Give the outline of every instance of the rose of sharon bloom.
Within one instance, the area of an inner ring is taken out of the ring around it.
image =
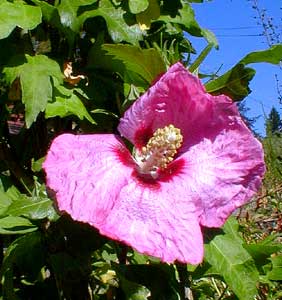
[[[53,141],[44,164],[48,186],[55,191],[59,210],[66,212],[75,220],[85,222],[95,227],[105,236],[126,243],[142,253],[157,257],[166,262],[176,261],[194,264],[200,263],[203,258],[203,240],[201,227],[220,227],[234,210],[248,201],[259,189],[265,169],[262,146],[245,125],[239,115],[237,108],[226,95],[214,96],[207,93],[199,80],[187,71],[180,63],[176,63],[143,95],[126,111],[118,127],[120,134],[135,146],[132,155],[119,136],[111,134],[77,135],[63,134]]]

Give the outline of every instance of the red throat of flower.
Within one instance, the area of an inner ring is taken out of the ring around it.
[[[174,157],[181,146],[183,141],[183,137],[179,129],[170,124],[170,125],[157,129],[146,145],[140,150],[135,150],[134,157],[137,164],[137,170],[140,175],[150,175],[154,179],[158,179],[159,170],[163,170],[166,169],[169,163],[172,162]]]

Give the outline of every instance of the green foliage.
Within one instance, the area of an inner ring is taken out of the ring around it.
[[[275,45],[269,49],[250,53],[242,59],[230,70],[221,76],[207,83],[206,86],[207,91],[215,95],[222,94],[228,95],[232,99],[235,101],[239,101],[244,99],[251,92],[248,86],[255,74],[255,70],[245,66],[252,63],[258,63],[265,62],[278,65],[282,59],[282,45]]]
[[[81,120],[85,118],[94,125],[95,122],[83,104],[82,100],[79,98],[82,98],[82,93],[79,89],[75,89],[71,90],[66,88],[62,86],[58,86],[55,90],[55,96],[54,94],[55,101],[47,104],[45,114],[45,118],[50,118],[58,116],[62,118],[71,115],[75,115]]]
[[[105,238],[92,227],[72,220],[66,215],[57,213],[53,192],[46,189],[44,176],[41,166],[51,141],[57,135],[64,132],[83,133],[96,132],[103,133],[116,131],[118,119],[126,108],[134,101],[173,63],[180,60],[193,72],[198,72],[202,62],[212,49],[218,46],[216,38],[212,32],[201,27],[197,21],[190,3],[202,3],[202,0],[163,0],[70,0],[52,1],[34,0],[10,1],[2,0],[0,4],[0,135],[0,231],[2,300],[47,299],[61,300],[116,299],[141,300],[181,299],[185,293],[196,299],[278,299],[281,295],[281,245],[279,238],[281,207],[281,129],[274,112],[269,118],[271,132],[263,141],[269,171],[265,181],[267,207],[262,207],[258,198],[259,208],[247,221],[241,217],[238,221],[233,217],[228,220],[222,231],[206,230],[205,258],[202,264],[195,266],[162,263],[157,259],[140,254],[126,246]],[[214,94],[225,93],[235,100],[241,100],[249,94],[248,84],[256,72],[248,64],[262,62],[277,64],[281,61],[281,44],[266,50],[250,53],[226,73],[206,84],[207,90]],[[205,40],[207,46],[198,53],[190,40],[191,35]],[[276,227],[255,227],[265,216],[270,216]]]
[[[14,66],[15,62],[18,58],[12,58],[11,61],[12,66],[8,65],[3,71],[6,76],[7,81],[11,84],[18,78],[20,78],[22,95],[22,101],[25,105],[25,119],[27,127],[30,127],[40,112],[44,111],[48,102],[52,101],[53,92],[52,83],[51,81],[53,76],[57,81],[62,81],[62,76],[59,65],[54,61],[43,55],[32,56],[26,55],[24,58],[19,58],[19,65]]]
[[[250,81],[251,81],[255,74],[255,70],[251,68],[247,68],[242,64],[238,64],[223,75],[214,80],[207,83],[206,86],[206,90],[211,93],[215,95],[224,94],[228,96],[235,101],[239,101],[244,99],[250,92],[248,85]]]
[[[282,45],[275,45],[270,48],[266,50],[252,52],[245,56],[240,62],[241,63],[246,65],[252,63],[257,63],[264,62],[278,65],[281,62],[282,58]]]
[[[34,281],[40,274],[45,254],[45,250],[43,246],[41,236],[39,232],[34,232],[23,236],[18,238],[10,244],[5,254],[1,270],[2,281],[3,287],[3,299],[21,299],[17,294],[15,290],[14,281],[14,276],[17,270],[21,270],[23,275],[23,281],[30,282]]]
[[[141,49],[135,46],[118,44],[114,45],[109,44],[105,44],[101,49],[106,51],[106,57],[113,56],[113,59],[119,61],[119,68],[115,71],[122,76],[125,82],[135,84],[140,82],[141,86],[145,88],[148,88],[151,82],[159,75],[165,72],[166,68],[164,63],[157,50],[153,49]]]
[[[130,11],[134,14],[137,14],[144,11],[148,8],[149,4],[149,1],[147,0],[129,0],[128,2]]]
[[[41,12],[40,8],[36,7],[20,2],[10,3],[12,2],[2,1],[0,4],[0,9],[1,13],[0,18],[0,39],[7,38],[14,29],[17,26],[25,30],[29,30],[34,29],[37,25],[41,23]]]
[[[120,7],[116,8],[109,0],[103,0],[99,2],[99,6],[96,10],[87,11],[81,14],[78,19],[79,24],[82,26],[87,19],[96,17],[100,16],[106,21],[109,33],[114,42],[119,43],[117,42],[126,41],[133,44],[137,44],[142,38],[142,34],[141,30],[137,24],[135,24],[128,26],[125,19],[123,15],[124,15],[125,11]]]
[[[239,299],[253,299],[257,292],[256,286],[259,278],[259,275],[252,258],[242,245],[242,241],[239,240],[238,235],[234,238],[233,234],[227,234],[216,236],[205,248],[205,257],[208,263],[213,266],[215,271],[223,276],[224,280],[231,288]]]

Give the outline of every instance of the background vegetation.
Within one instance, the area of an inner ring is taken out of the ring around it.
[[[192,2],[204,2],[200,0],[77,0],[46,1],[38,0],[12,1],[0,0],[0,206],[0,218],[1,300],[52,299],[56,300],[117,299],[139,300],[148,299],[242,299],[282,299],[282,246],[281,241],[282,219],[281,215],[282,179],[282,129],[280,115],[274,108],[266,121],[267,135],[262,139],[268,169],[262,190],[252,202],[229,219],[221,230],[205,230],[205,261],[199,266],[164,264],[153,258],[144,256],[118,243],[100,236],[92,227],[72,221],[67,215],[58,215],[46,190],[41,164],[52,139],[62,132],[86,133],[115,132],[118,120],[128,106],[149,87],[155,77],[166,70],[168,66],[177,61],[182,61],[189,70],[202,78],[208,92],[215,94],[224,93],[236,101],[242,101],[250,91],[247,85],[256,72],[247,65],[254,62],[280,63],[282,58],[282,44],[272,44],[264,51],[254,52],[244,57],[230,70],[218,77],[213,74],[201,74],[198,67],[212,48],[218,46],[214,34],[198,25],[191,7]],[[195,49],[189,39],[192,35],[206,40],[205,49]]]

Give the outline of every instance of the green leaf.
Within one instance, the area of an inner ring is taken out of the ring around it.
[[[12,216],[6,216],[8,217],[0,218],[0,234],[22,234],[30,232],[37,230],[37,226],[33,224],[27,219],[22,217]]]
[[[76,93],[72,90],[67,89],[61,86],[59,89],[60,94],[55,95],[55,101],[51,103],[48,103],[46,108],[45,115],[46,118],[49,118],[57,116],[61,117],[65,117],[71,115],[75,115],[81,120],[85,118],[90,122],[93,124],[97,124],[96,123],[88,112]]]
[[[96,114],[102,114],[114,117],[114,118],[119,119],[119,116],[116,114],[107,110],[103,109],[93,109],[95,110],[91,111],[91,113]]]
[[[156,0],[149,0],[149,5],[146,10],[145,10],[141,12],[136,15],[136,19],[141,29],[146,30],[144,29],[149,29],[151,25],[151,21],[154,20],[158,19],[160,16],[160,6],[158,1]]]
[[[162,58],[157,50],[153,49],[146,49],[144,50],[138,47],[129,45],[116,45],[106,44],[102,46],[102,49],[106,51],[108,55],[113,56],[115,59],[120,60],[125,67],[125,76],[128,75],[127,77],[130,78],[130,73],[135,73],[139,75],[148,85],[152,83],[153,80],[157,78],[157,76],[165,72],[166,68]]]
[[[15,186],[13,186],[9,187],[6,191],[6,195],[10,198],[9,199],[13,201],[15,200],[17,201],[22,194],[20,192]]]
[[[39,113],[45,110],[48,101],[52,101],[52,90],[51,77],[55,77],[60,83],[62,80],[62,74],[59,65],[54,61],[43,55],[32,56],[26,55],[25,57],[26,61],[19,65],[8,66],[3,70],[10,85],[17,77],[20,77],[22,93],[22,101],[25,105],[25,119],[28,129],[36,119]]]
[[[41,270],[44,265],[45,261],[45,250],[42,241],[41,232],[34,232],[23,236],[18,238],[12,242],[6,251],[1,269],[1,273],[3,288],[4,299],[18,299],[14,293],[14,289],[13,282],[14,276],[21,276],[29,281],[35,281],[38,277]]]
[[[271,280],[282,281],[282,256],[281,254],[276,256],[271,257],[272,267],[272,268],[267,274],[268,279]]]
[[[200,65],[204,60],[210,52],[213,46],[212,44],[208,44],[200,54],[194,62],[189,68],[190,72],[194,73],[199,67]]]
[[[39,0],[31,0],[32,2],[41,8],[42,14],[43,19],[44,19],[48,22],[52,24],[54,24],[53,22],[55,17],[57,23],[58,20],[57,17],[59,17],[58,11],[57,8],[50,4],[46,2]]]
[[[227,234],[239,243],[242,244],[243,244],[244,240],[242,238],[239,233],[239,224],[237,220],[234,216],[230,216],[225,223],[223,227],[224,232]]]
[[[39,159],[35,161],[36,160],[32,159],[32,164],[31,168],[33,172],[40,172],[42,169],[42,165],[45,159],[45,157],[43,157]]]
[[[119,275],[119,278],[121,287],[125,294],[127,300],[146,300],[151,295],[150,290],[146,288],[146,287],[136,283],[128,280],[122,276]]]
[[[269,236],[269,237],[262,241],[260,241],[254,244],[243,244],[244,247],[253,258],[258,268],[262,268],[265,264],[269,263],[269,257],[273,254],[278,252],[282,250],[282,244],[275,242],[270,238],[272,236]]]
[[[282,59],[282,44],[277,44],[279,45],[275,45],[270,48],[266,50],[264,50],[252,52],[245,56],[239,63],[243,64],[258,63],[264,62],[278,65],[279,64],[281,63]]]
[[[206,29],[202,29],[196,21],[194,11],[188,3],[182,3],[182,8],[179,9],[177,14],[173,17],[168,14],[166,15],[162,14],[158,19],[157,21],[163,21],[167,23],[171,23],[178,24],[182,26],[184,30],[191,34],[191,35],[199,37],[205,37],[208,43],[211,44],[216,47],[218,46],[218,43],[216,39],[215,35],[208,30]]]
[[[274,64],[279,64],[282,60],[282,45],[275,45],[268,49],[260,51],[252,52],[247,55],[242,59],[231,69],[227,72],[221,76],[214,80],[209,82],[205,85],[208,92],[216,95],[223,94],[227,95],[235,101],[239,101],[246,97],[251,91],[248,86],[249,82],[251,81],[255,74],[255,69],[245,67],[245,65],[252,63],[259,63],[264,62]]]
[[[0,216],[4,214],[6,213],[4,212],[6,212],[8,208],[11,203],[11,201],[4,191],[0,190]]]
[[[53,205],[53,201],[47,198],[40,199],[34,199],[27,197],[23,195],[21,198],[16,201],[13,201],[6,213],[9,215],[14,216],[24,216],[34,220],[39,219],[43,219],[47,217],[48,217],[52,218],[55,213],[54,210]]]
[[[147,0],[129,0],[128,2],[130,11],[132,12],[130,13],[137,14],[145,10],[146,10],[149,5],[149,1]]]
[[[98,1],[96,0],[61,0],[58,5],[57,8],[60,16],[61,24],[66,27],[70,27],[74,32],[78,32],[80,28],[80,25],[77,18],[77,13],[78,9],[80,6],[89,5],[94,3]]]
[[[137,24],[133,25],[128,25],[125,20],[125,12],[122,8],[118,7],[117,8],[108,0],[101,0],[99,3],[99,8],[94,10],[84,12],[78,17],[80,26],[89,18],[100,16],[104,18],[107,24],[108,30],[111,37],[115,43],[121,42],[122,41],[126,41],[133,44],[138,44],[139,41],[142,40],[142,34],[141,30]]]
[[[28,128],[35,121],[37,117],[40,112],[44,111],[48,101],[52,101],[52,86],[49,78],[45,75],[39,75],[35,68],[30,70],[30,74],[23,72],[21,76],[22,101],[25,105],[25,116],[26,116],[25,120]]]
[[[259,274],[251,257],[243,247],[241,243],[231,235],[227,234],[223,235],[218,235],[205,246],[205,260],[218,272],[240,300],[253,300],[255,295],[257,295],[257,290],[256,285],[259,278]]]
[[[13,29],[17,26],[23,29],[28,30],[34,29],[37,25],[41,23],[41,9],[38,7],[27,5],[21,2],[12,3],[10,2],[0,2],[0,39],[7,38],[5,37],[9,36]]]
[[[116,272],[118,278],[124,278],[130,282],[138,284],[134,286],[133,291],[138,294],[138,289],[140,289],[140,293],[143,298],[132,298],[135,299],[143,299],[147,296],[147,290],[141,287],[142,286],[148,288],[150,291],[150,299],[160,299],[179,300],[180,298],[178,291],[179,285],[176,279],[175,268],[171,263],[171,265],[154,263],[149,264],[127,265],[119,265],[112,263]],[[126,284],[125,288],[126,290],[127,286]]]
[[[224,94],[228,96],[235,101],[239,101],[245,98],[250,92],[248,85],[250,81],[251,81],[255,74],[255,70],[251,68],[247,68],[242,64],[237,64],[236,66],[223,75],[214,80],[209,82],[205,85],[207,92],[216,95]]]

